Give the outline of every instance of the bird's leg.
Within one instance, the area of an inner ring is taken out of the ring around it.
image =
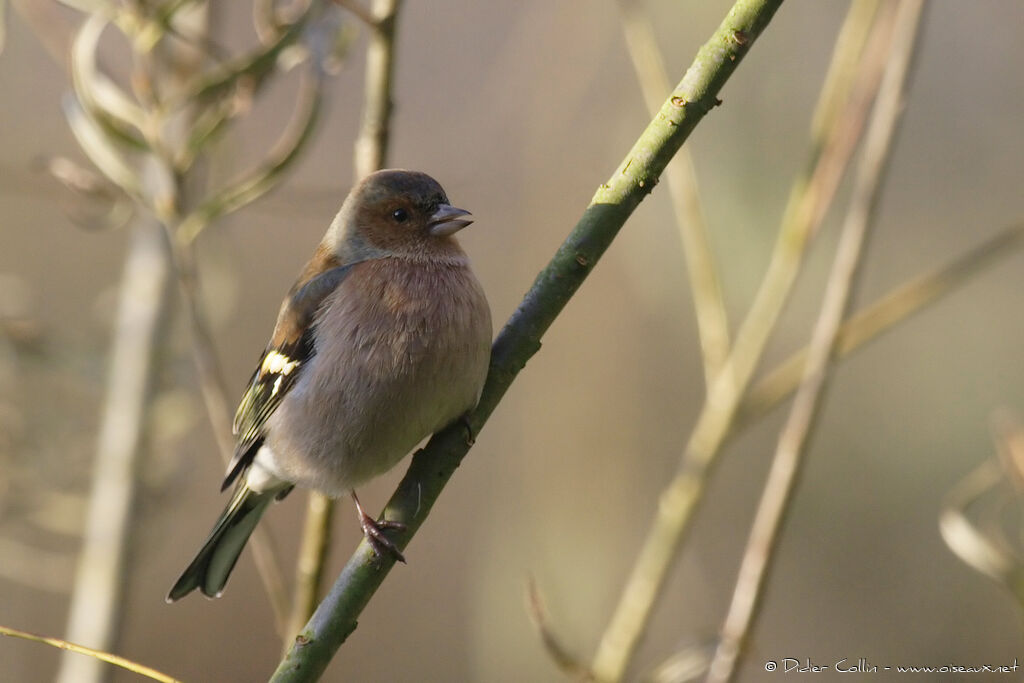
[[[385,529],[403,530],[407,527],[399,522],[385,520],[379,521],[375,520],[364,511],[356,494],[353,490],[351,494],[355,503],[362,530],[368,542],[377,554],[382,557],[385,553],[389,554],[397,561],[405,563],[406,561],[403,555],[397,547],[384,533]]]

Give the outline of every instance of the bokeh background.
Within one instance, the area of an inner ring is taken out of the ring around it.
[[[643,203],[511,389],[398,567],[375,596],[324,679],[341,681],[560,681],[527,617],[523,587],[535,576],[561,639],[584,659],[592,654],[703,399],[702,373],[679,241],[664,187]],[[1000,405],[1024,412],[1024,254],[1015,254],[841,364],[822,416],[741,680],[770,680],[763,662],[788,656],[823,663],[862,656],[881,664],[1024,664],[1020,615],[1010,595],[957,560],[940,539],[936,520],[946,491],[993,452],[988,415]],[[485,3],[441,0],[406,3],[400,22],[391,165],[429,171],[478,221],[463,237],[500,325],[648,120],[624,45],[617,6],[612,1]],[[84,161],[59,110],[68,79],[15,14],[0,61],[0,297],[9,324],[0,340],[0,549],[0,623],[39,633],[62,635],[95,440],[115,294],[128,233],[83,230],[70,219],[67,192],[39,168],[53,154]],[[859,299],[862,303],[965,250],[1022,216],[1022,9],[1018,0],[934,0]],[[244,556],[224,597],[165,605],[162,598],[225,502],[217,493],[222,467],[198,396],[180,307],[159,377],[156,427],[142,468],[119,653],[189,681],[263,681],[279,659],[280,643],[251,560]],[[690,140],[733,325],[738,324],[762,275],[793,174],[803,167],[809,119],[846,3],[791,0],[784,5]],[[281,298],[350,187],[362,92],[363,34],[331,88],[330,106],[317,138],[286,183],[268,197],[217,225],[202,238],[203,271],[221,360],[239,395],[269,332]],[[727,607],[745,537],[784,413],[780,409],[729,444],[632,672],[636,679],[674,653],[714,637]],[[649,1],[670,74],[677,80],[731,3]],[[835,243],[836,211],[828,218],[767,356],[769,366],[807,340]],[[295,87],[286,78],[258,100],[252,117],[221,146],[225,165],[260,155],[283,124]],[[34,643],[0,639],[0,681],[46,681],[57,671],[58,651]],[[305,498],[294,494],[265,517],[288,568],[296,549]],[[360,536],[348,502],[340,504],[329,574],[335,575]],[[217,28],[225,44],[245,43],[247,4],[237,3]],[[359,492],[370,508],[379,510],[402,473],[402,467]]]

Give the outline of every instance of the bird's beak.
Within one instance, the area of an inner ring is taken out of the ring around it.
[[[435,212],[430,218],[428,225],[429,234],[436,236],[449,236],[474,222],[471,220],[467,220],[460,218],[471,215],[468,211],[445,204],[440,204]]]

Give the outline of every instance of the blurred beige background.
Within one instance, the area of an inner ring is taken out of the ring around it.
[[[609,617],[663,484],[669,479],[704,394],[689,295],[665,187],[643,203],[514,385],[407,552],[409,564],[393,570],[324,678],[333,681],[560,681],[523,609],[524,584],[534,575],[547,600],[554,626],[574,652],[589,658]],[[992,453],[987,416],[1000,405],[1024,412],[1024,253],[1016,254],[842,364],[825,407],[741,680],[770,680],[763,662],[788,656],[824,662],[865,657],[878,664],[1024,664],[1019,611],[1007,593],[958,561],[941,542],[936,521],[943,496],[957,480]],[[497,324],[503,321],[648,120],[626,53],[615,2],[437,2],[407,2],[401,19],[391,165],[429,171],[478,222],[461,238],[489,295]],[[44,335],[37,345],[0,339],[0,540],[47,554],[27,584],[9,567],[38,558],[0,553],[0,623],[44,634],[63,634],[74,550],[98,416],[110,319],[127,233],[83,231],[68,219],[65,190],[38,169],[39,158],[58,154],[82,159],[58,108],[68,80],[14,15],[0,63],[0,295],[11,307],[28,298]],[[909,105],[867,261],[861,303],[948,259],[1021,217],[1024,95],[1018,0],[933,1]],[[263,681],[278,661],[280,644],[250,558],[244,556],[223,598],[164,605],[163,596],[225,502],[217,492],[222,470],[200,402],[180,314],[160,377],[161,428],[143,467],[120,653],[188,681]],[[722,93],[723,101],[690,138],[734,327],[761,277],[793,172],[802,167],[811,111],[846,3],[789,0]],[[319,135],[284,187],[209,231],[201,245],[221,359],[237,397],[272,326],[279,300],[326,227],[351,184],[351,152],[362,96],[362,35],[338,79]],[[682,647],[715,636],[729,600],[740,554],[784,412],[778,410],[729,446],[631,675],[636,679]],[[731,3],[649,1],[672,77],[677,80]],[[838,221],[831,215],[768,355],[774,361],[805,342],[819,301]],[[281,127],[295,83],[282,82],[257,103],[255,116],[227,142],[226,164],[257,157]],[[58,651],[22,641],[0,640],[0,681],[47,681],[57,669]],[[305,498],[294,494],[265,518],[290,569]],[[360,534],[348,502],[339,506],[331,574],[337,573]],[[402,467],[359,493],[377,511],[403,472]],[[248,25],[240,8],[227,43],[244,42]]]

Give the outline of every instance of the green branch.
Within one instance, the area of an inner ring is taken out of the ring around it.
[[[599,189],[572,232],[537,279],[494,343],[489,375],[479,405],[466,419],[474,435],[483,426],[520,370],[539,349],[541,337],[572,297],[638,204],[650,193],[669,161],[702,118],[721,101],[716,96],[775,13],[783,0],[738,0],[708,42],[699,51],[694,62],[615,172]],[[394,563],[392,558],[377,558],[364,539],[271,679],[274,683],[317,680],[341,644],[357,626],[357,618]],[[423,450],[415,455],[407,473],[387,506],[385,518],[407,524],[407,530],[395,540],[402,549],[425,519],[437,497],[471,446],[464,425],[458,424],[434,436]]]

